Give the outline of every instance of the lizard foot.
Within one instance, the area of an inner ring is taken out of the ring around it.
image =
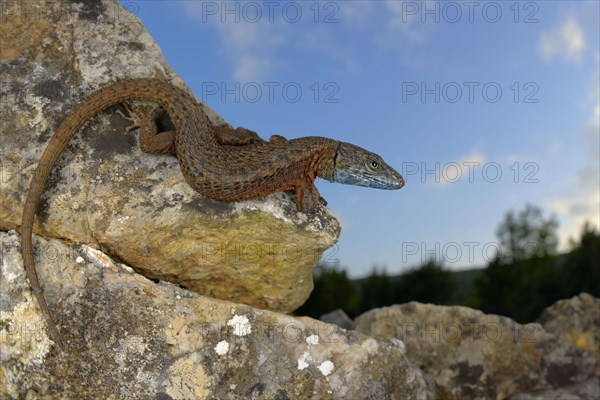
[[[117,114],[126,119],[133,123],[124,129],[128,132],[141,127],[141,119],[139,115],[140,113],[130,104],[126,102],[123,102],[122,105],[125,112],[118,109],[116,111]]]
[[[150,111],[145,110],[141,107],[134,106],[128,102],[121,103],[125,112],[116,109],[116,113],[133,123],[125,128],[127,132],[140,128],[147,124],[149,120],[154,120],[158,118],[159,112],[159,108],[154,108]]]
[[[265,142],[256,132],[240,127],[235,129],[225,126],[213,126],[212,131],[219,143],[225,145],[242,146]]]
[[[299,210],[305,213],[310,214],[315,212],[319,203],[319,200],[321,197],[316,187],[313,182],[307,181],[301,181],[295,186],[296,196],[296,203]]]
[[[162,111],[159,107],[155,107],[150,110],[140,107],[135,107],[124,101],[122,105],[125,111],[117,110],[116,112],[124,118],[132,122],[131,125],[125,128],[127,132],[140,128],[140,146],[141,150],[147,153],[169,155],[175,153],[175,131],[171,130],[166,130],[159,132],[158,121]]]

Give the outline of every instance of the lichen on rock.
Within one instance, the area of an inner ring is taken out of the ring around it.
[[[308,318],[298,318],[202,296],[172,284],[152,282],[97,250],[85,247],[67,245],[60,240],[35,238],[40,277],[46,284],[46,295],[66,344],[62,351],[51,344],[36,304],[28,291],[20,255],[19,236],[13,231],[8,233],[0,232],[3,255],[0,266],[0,325],[1,329],[0,398],[124,398],[219,399],[223,398],[340,399],[368,398],[393,399],[425,399],[425,381],[406,358],[404,348],[393,340],[378,340]],[[299,360],[304,360],[303,368],[298,368]]]
[[[553,393],[576,393],[580,386],[588,387],[591,378],[594,382],[599,377],[594,372],[596,361],[592,356],[581,351],[567,341],[548,332],[539,323],[519,324],[506,317],[485,314],[480,311],[458,306],[441,306],[413,302],[369,311],[355,319],[357,330],[369,336],[400,339],[405,343],[409,360],[422,370],[430,385],[430,391],[435,398],[454,399],[500,399],[525,394],[538,395],[543,392],[548,396]]]

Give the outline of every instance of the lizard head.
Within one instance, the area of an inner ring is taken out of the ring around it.
[[[384,162],[380,156],[355,145],[349,143],[341,142],[337,149],[333,160],[333,164],[327,169],[327,173],[319,175],[323,178],[333,182],[382,189],[393,190],[402,188],[405,182],[402,176],[395,170]]]

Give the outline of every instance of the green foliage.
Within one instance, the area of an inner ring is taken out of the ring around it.
[[[374,308],[386,306],[394,304],[394,299],[393,294],[394,290],[394,286],[384,267],[380,272],[377,268],[374,268],[369,276],[368,276],[360,283],[358,312],[364,312]]]
[[[483,274],[484,268],[474,268],[465,270],[452,271],[452,275],[457,285],[457,288],[451,302],[452,304],[465,305],[471,307],[476,304],[476,298],[474,290],[474,281]]]
[[[572,242],[573,249],[570,253],[566,255],[564,262],[564,281],[567,296],[572,296],[584,291],[600,298],[600,233],[596,230],[587,222],[583,228],[579,242]]]
[[[457,282],[453,273],[445,269],[443,265],[431,260],[419,267],[409,270],[401,275],[395,286],[393,299],[396,304],[404,303],[412,301],[418,301],[423,303],[446,304],[450,304],[457,290]]]
[[[384,268],[374,268],[369,276],[363,279],[355,281],[350,281],[347,276],[346,271],[333,267],[322,265],[317,266],[314,277],[315,287],[308,301],[295,313],[315,317],[341,307],[348,315],[352,316],[375,308],[412,301],[416,301],[439,304],[450,304],[456,292],[457,284],[453,273],[433,261],[429,261],[420,267],[412,269],[397,277],[390,277]]]
[[[580,239],[572,243],[572,250],[565,254],[557,254],[557,223],[553,217],[545,218],[541,209],[528,204],[523,211],[507,213],[497,232],[502,249],[485,269],[453,272],[446,270],[442,265],[431,260],[398,276],[389,276],[385,269],[374,268],[368,277],[353,281],[349,279],[345,270],[335,266],[318,265],[315,271],[315,288],[307,302],[296,313],[316,317],[341,307],[351,317],[374,308],[413,301],[437,304],[461,304],[480,309],[485,312],[509,316],[519,322],[532,322],[539,316],[542,310],[558,300],[574,296],[584,291],[600,298],[600,234],[588,224],[584,226]]]
[[[330,266],[323,264],[318,264],[314,271],[314,289],[309,298],[295,313],[299,315],[305,315],[318,318],[325,313],[341,308],[348,313],[351,308],[354,301],[355,285],[347,276],[347,271],[341,268],[336,265]]]
[[[555,258],[547,256],[532,258],[515,263],[505,264],[495,259],[485,270],[482,276],[475,281],[475,289],[478,295],[478,302],[471,305],[485,312],[509,316],[519,322],[530,322],[536,319],[543,309],[559,299],[564,298],[564,291],[560,286],[561,277],[560,270],[555,267]]]
[[[469,304],[485,312],[509,316],[519,322],[530,322],[535,320],[545,308],[560,299],[571,297],[585,291],[598,295],[600,274],[598,234],[588,227],[584,231],[580,245],[566,256],[555,256],[558,240],[556,233],[557,224],[553,217],[545,220],[539,208],[529,205],[516,216],[512,211],[508,213],[498,230],[498,236],[504,250],[484,271],[482,276],[475,280],[475,296],[469,300]]]
[[[542,211],[539,207],[528,204],[525,209],[517,214],[510,210],[506,215],[504,220],[498,228],[497,233],[502,250],[498,256],[503,263],[515,263],[519,261],[534,257],[543,257],[555,254],[558,246],[558,238],[556,232],[558,224],[553,216],[548,219],[544,219]]]
[[[374,268],[369,276],[356,282],[359,289],[357,311],[361,313],[375,308],[415,301],[426,303],[445,304],[450,304],[456,292],[457,284],[453,273],[445,269],[442,265],[431,260],[418,267],[410,269],[398,276],[390,277],[385,270]]]

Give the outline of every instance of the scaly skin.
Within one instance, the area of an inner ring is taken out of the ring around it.
[[[213,127],[195,99],[184,91],[163,81],[151,79],[121,80],[92,94],[81,102],[67,114],[49,141],[33,175],[24,207],[21,230],[23,259],[30,286],[47,321],[50,336],[59,346],[63,344],[48,307],[38,280],[33,258],[32,231],[34,219],[48,177],[56,161],[83,124],[95,114],[111,106],[128,101],[145,101],[159,104],[167,113],[175,128],[174,132],[156,133],[156,126],[149,116],[139,120],[141,149],[147,152],[163,154],[176,153],[184,177],[191,187],[206,197],[229,202],[260,198],[278,191],[295,190],[297,205],[301,211],[312,212],[318,204],[319,194],[313,182],[317,176],[335,182],[387,189],[400,189],[404,183],[402,177],[378,156],[354,145],[320,137],[307,137],[291,140],[275,135],[267,143],[252,132],[240,128],[236,130],[220,127]]]

